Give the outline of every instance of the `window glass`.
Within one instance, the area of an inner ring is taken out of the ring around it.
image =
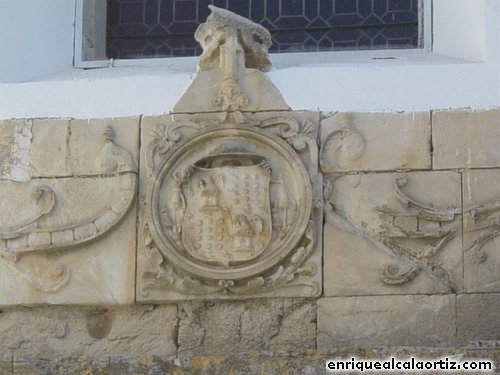
[[[198,25],[206,19],[210,12],[208,8],[209,4],[228,9],[266,27],[271,32],[273,43],[270,52],[298,52],[344,50],[410,48],[418,48],[419,34],[418,0],[222,0],[108,0],[107,19],[107,54],[109,58],[122,59],[156,57],[194,56],[202,53],[193,36]]]

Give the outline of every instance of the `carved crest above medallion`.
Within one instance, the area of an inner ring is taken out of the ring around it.
[[[264,28],[228,11],[211,7],[212,13],[195,34],[203,49],[199,64],[199,73],[170,116],[143,119],[140,188],[140,225],[138,259],[138,299],[146,301],[235,298],[258,296],[318,296],[321,291],[322,182],[318,170],[318,148],[317,144],[319,112],[268,111],[288,109],[279,92],[263,73],[271,67],[267,52],[270,45],[270,35]]]

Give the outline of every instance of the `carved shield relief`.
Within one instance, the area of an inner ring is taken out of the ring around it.
[[[223,154],[202,159],[191,168],[192,176],[187,187],[187,205],[181,230],[183,244],[187,252],[196,259],[226,265],[234,264],[252,259],[261,254],[270,241],[271,235],[271,217],[269,191],[269,185],[271,172],[265,158],[256,155],[244,154]]]

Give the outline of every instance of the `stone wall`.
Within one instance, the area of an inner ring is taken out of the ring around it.
[[[328,358],[442,357],[498,359],[500,338],[500,110],[414,113],[330,113],[291,110],[264,73],[271,67],[267,53],[272,38],[266,29],[225,10],[211,7],[212,13],[194,35],[203,48],[197,76],[168,116],[96,119],[14,119],[0,122],[0,370],[1,374],[263,374],[321,374]]]
[[[136,167],[147,169],[145,146],[153,124],[168,124],[170,117],[84,120],[68,119],[37,119],[4,121],[0,123],[2,235],[0,341],[2,374],[61,373],[198,373],[248,369],[248,373],[285,373],[316,373],[323,369],[325,359],[336,356],[382,357],[403,351],[430,356],[457,355],[498,359],[500,332],[499,208],[500,110],[421,113],[340,113],[286,112],[289,117],[318,123],[319,165],[324,178],[324,244],[318,249],[323,269],[319,292],[297,288],[296,297],[275,289],[263,294],[240,295],[227,292],[190,298],[164,292],[166,278],[148,293],[144,293],[145,255],[141,222],[147,195],[136,187],[147,183],[149,177]],[[277,113],[260,112],[247,115],[269,119]]]

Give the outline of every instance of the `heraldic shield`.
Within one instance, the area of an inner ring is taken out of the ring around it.
[[[265,250],[271,239],[272,224],[269,189],[271,173],[267,160],[261,156],[248,154],[224,154],[202,159],[195,164],[191,172],[192,176],[187,187],[186,212],[182,227],[182,241],[186,251],[195,259],[216,264],[227,265],[248,261],[257,257]]]

